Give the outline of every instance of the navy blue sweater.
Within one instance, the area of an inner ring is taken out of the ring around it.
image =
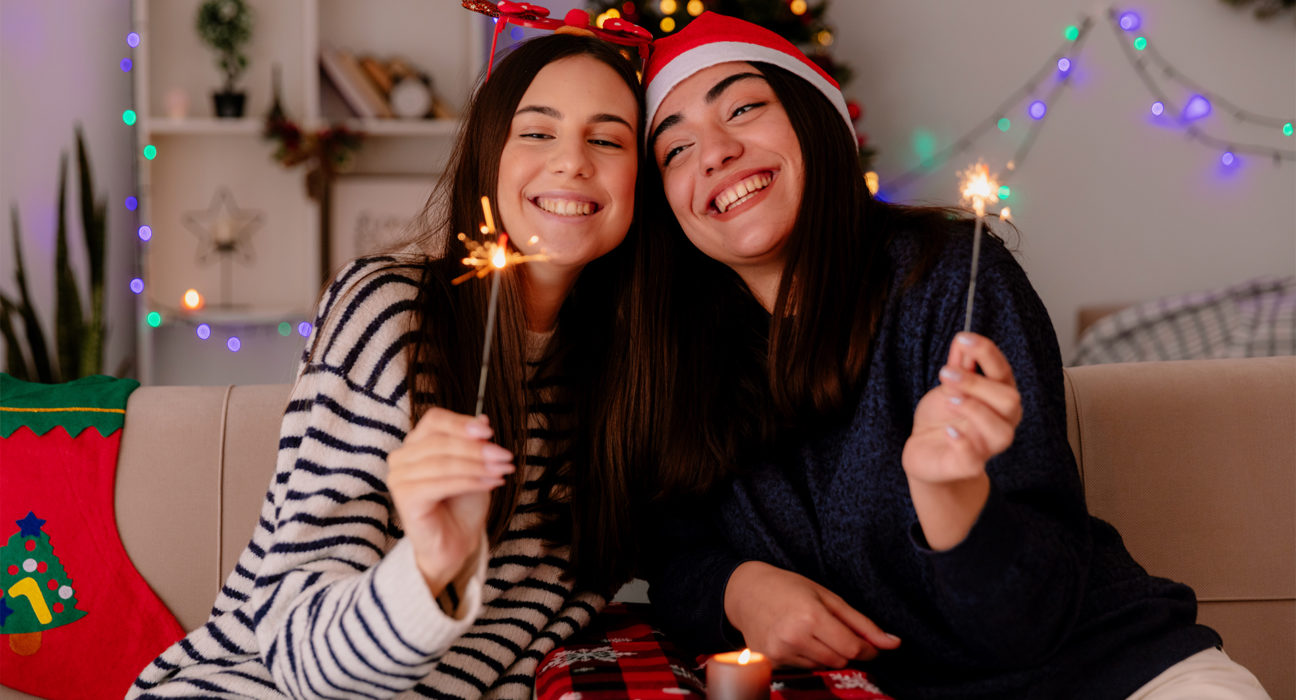
[[[1048,314],[1012,254],[996,239],[983,239],[973,330],[994,340],[1011,364],[1023,401],[1024,417],[1011,447],[986,466],[992,483],[989,500],[965,540],[943,553],[928,549],[916,519],[900,457],[918,400],[936,384],[954,335],[962,329],[971,243],[968,235],[951,242],[930,274],[908,289],[900,283],[916,252],[912,240],[900,239],[891,250],[897,277],[875,339],[865,384],[853,413],[721,486],[703,503],[678,503],[666,520],[666,562],[647,574],[659,621],[675,638],[703,652],[739,646],[742,638],[725,621],[722,596],[730,574],[742,561],[757,560],[800,573],[824,585],[904,642],[863,667],[881,688],[899,698],[1124,698],[1178,660],[1221,643],[1214,630],[1195,624],[1196,598],[1188,586],[1148,575],[1130,556],[1113,527],[1087,513],[1077,468],[1067,440],[1061,359]]]

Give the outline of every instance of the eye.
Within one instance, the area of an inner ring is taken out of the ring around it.
[[[661,167],[666,167],[671,163],[674,158],[686,149],[687,145],[679,145],[681,146],[676,146],[670,149],[662,156]]]
[[[606,139],[596,138],[592,138],[587,141],[592,145],[620,149],[624,147],[618,142]]]
[[[518,138],[544,140],[553,138],[553,136],[547,133],[535,131],[524,131],[518,135]]]
[[[730,117],[731,119],[742,115],[752,110],[765,106],[767,102],[753,102],[741,106],[734,110]]]

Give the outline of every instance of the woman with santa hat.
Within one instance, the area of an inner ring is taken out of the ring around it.
[[[647,150],[661,179],[659,286],[651,303],[669,320],[651,337],[671,400],[660,416],[662,450],[651,467],[662,484],[662,537],[651,548],[650,595],[668,631],[706,652],[746,645],[790,666],[835,667],[861,663],[880,687],[900,698],[1265,698],[1255,677],[1224,655],[1216,632],[1195,623],[1196,597],[1186,585],[1151,576],[1132,559],[1114,528],[1088,514],[1066,432],[1061,357],[1048,315],[1022,269],[998,237],[987,236],[982,247],[971,329],[963,328],[974,228],[966,213],[883,203],[870,195],[859,167],[852,121],[838,85],[801,52],[775,33],[740,20],[705,12],[678,33],[658,42],[645,70]]]

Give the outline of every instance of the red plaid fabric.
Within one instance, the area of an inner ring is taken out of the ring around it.
[[[541,663],[536,678],[537,700],[652,700],[704,697],[705,657],[687,659],[664,634],[646,622],[646,606],[631,604],[612,604],[587,628],[550,652]],[[771,700],[812,700],[834,698],[865,700],[891,700],[870,682],[864,672],[853,669],[812,671],[775,670],[771,686]]]

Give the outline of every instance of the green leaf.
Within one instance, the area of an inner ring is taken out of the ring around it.
[[[19,292],[19,301],[16,308],[23,321],[23,330],[32,369],[37,380],[44,383],[51,383],[55,381],[54,370],[44,332],[31,301],[26,278],[24,262],[21,245],[21,230],[18,210],[16,206],[11,206],[12,231],[15,267],[15,277]]]
[[[80,356],[84,324],[80,293],[75,274],[70,262],[67,235],[67,153],[62,153],[60,160],[60,166],[56,244],[55,275],[56,287],[55,332],[59,372],[59,381],[68,381],[76,377],[81,365]]]
[[[80,190],[80,211],[90,276],[89,290],[90,302],[90,320],[84,321],[84,341],[81,351],[78,376],[88,376],[101,373],[105,330],[104,307],[104,283],[106,248],[106,200],[95,201],[92,171],[82,129],[78,123],[75,130]]]
[[[14,302],[0,293],[0,334],[3,338],[6,346],[5,359],[5,371],[14,377],[28,381],[32,381],[30,367],[23,353],[19,339],[11,320],[11,314],[19,313]]]

